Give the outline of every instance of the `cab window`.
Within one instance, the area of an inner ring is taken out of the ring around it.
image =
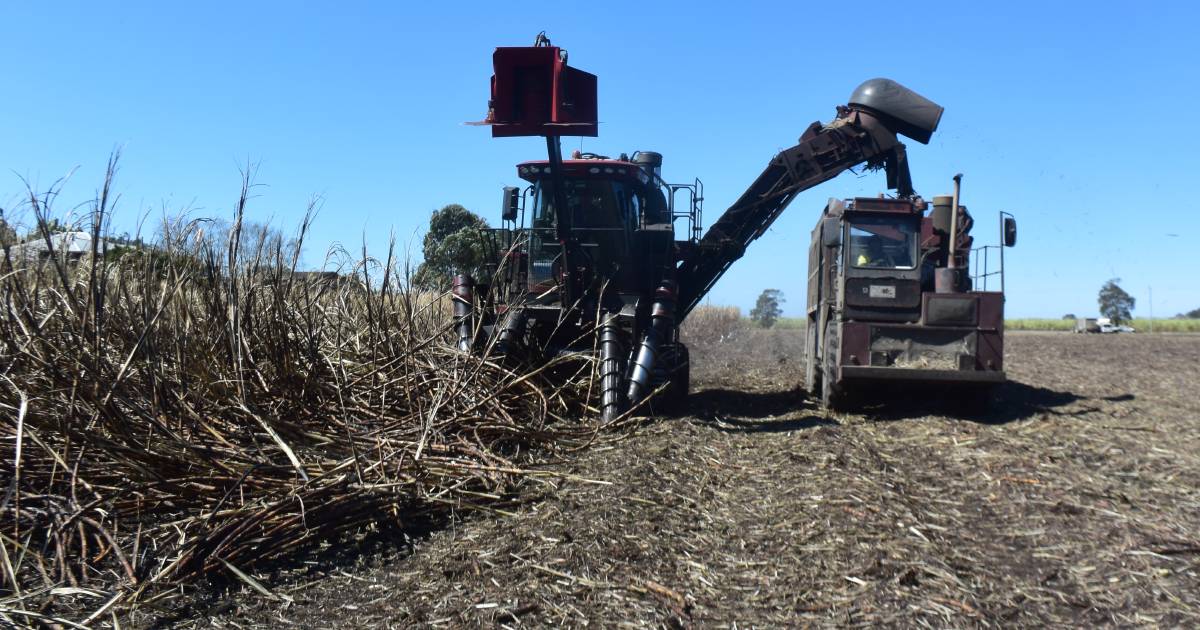
[[[617,194],[611,181],[598,179],[564,179],[566,203],[572,214],[572,226],[577,229],[596,228],[616,228],[622,225],[621,209],[618,204]],[[542,180],[535,185],[535,205],[533,221],[533,228],[553,228],[555,215],[553,185],[550,181]]]
[[[849,261],[854,267],[881,269],[913,269],[916,264],[916,224],[909,217],[856,217],[850,225],[850,238]]]

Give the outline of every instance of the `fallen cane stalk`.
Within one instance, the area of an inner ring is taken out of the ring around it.
[[[251,575],[265,562],[299,563],[308,551],[389,529],[442,520],[468,510],[510,516],[511,498],[523,479],[561,478],[591,484],[609,483],[543,469],[545,462],[596,441],[600,427],[589,414],[589,359],[566,357],[517,372],[497,357],[463,355],[450,347],[453,327],[442,296],[411,291],[407,276],[389,263],[334,251],[323,266],[338,270],[334,278],[309,278],[294,271],[299,254],[281,235],[245,222],[248,179],[237,202],[234,227],[225,233],[204,220],[164,219],[157,245],[72,261],[53,251],[45,263],[1,257],[0,296],[0,419],[4,433],[0,465],[12,468],[8,491],[0,507],[0,571],[19,607],[37,611],[53,597],[56,606],[85,593],[106,593],[98,610],[77,610],[73,622],[14,611],[8,615],[73,627],[123,615],[146,602],[163,603],[204,576],[232,576],[266,597],[278,593]],[[31,194],[41,218],[51,217],[47,194]],[[630,425],[633,410],[609,428]],[[96,209],[92,221],[103,222],[110,213]],[[104,225],[95,223],[89,233],[104,234]]]

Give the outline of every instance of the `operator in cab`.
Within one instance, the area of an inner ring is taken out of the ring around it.
[[[873,267],[886,266],[884,259],[883,249],[878,236],[871,236],[866,241],[866,248],[860,247],[857,255],[855,259],[855,265],[859,267]]]

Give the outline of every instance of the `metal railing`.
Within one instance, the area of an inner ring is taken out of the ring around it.
[[[666,184],[668,191],[668,208],[674,225],[674,219],[685,219],[687,223],[686,233],[687,239],[694,243],[700,240],[702,233],[702,218],[704,195],[704,189],[702,181],[696,178],[692,184]],[[688,196],[687,210],[676,211],[675,196],[680,191],[685,191]]]
[[[999,276],[1000,292],[1004,294],[1005,288],[1004,261],[1004,219],[1013,217],[1010,213],[1002,211],[999,214],[999,229],[1000,243],[995,245],[986,245],[972,249],[970,265],[972,285],[974,290],[987,291],[989,277]],[[990,264],[994,254],[998,259],[998,266],[994,270],[990,269]]]

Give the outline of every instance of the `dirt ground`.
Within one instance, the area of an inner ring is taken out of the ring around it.
[[[800,331],[758,331],[722,344],[695,343],[693,392],[687,417],[656,420],[621,441],[598,445],[561,464],[556,481],[532,486],[510,515],[470,516],[409,545],[392,540],[350,556],[354,561],[269,584],[286,603],[243,590],[222,595],[193,624],[202,627],[622,627],[941,626],[1197,626],[1200,618],[1200,336],[1010,334],[1007,351],[1009,377],[991,414],[957,419],[942,405],[925,402],[941,391],[898,392],[852,413],[824,415],[799,390],[802,371]]]

